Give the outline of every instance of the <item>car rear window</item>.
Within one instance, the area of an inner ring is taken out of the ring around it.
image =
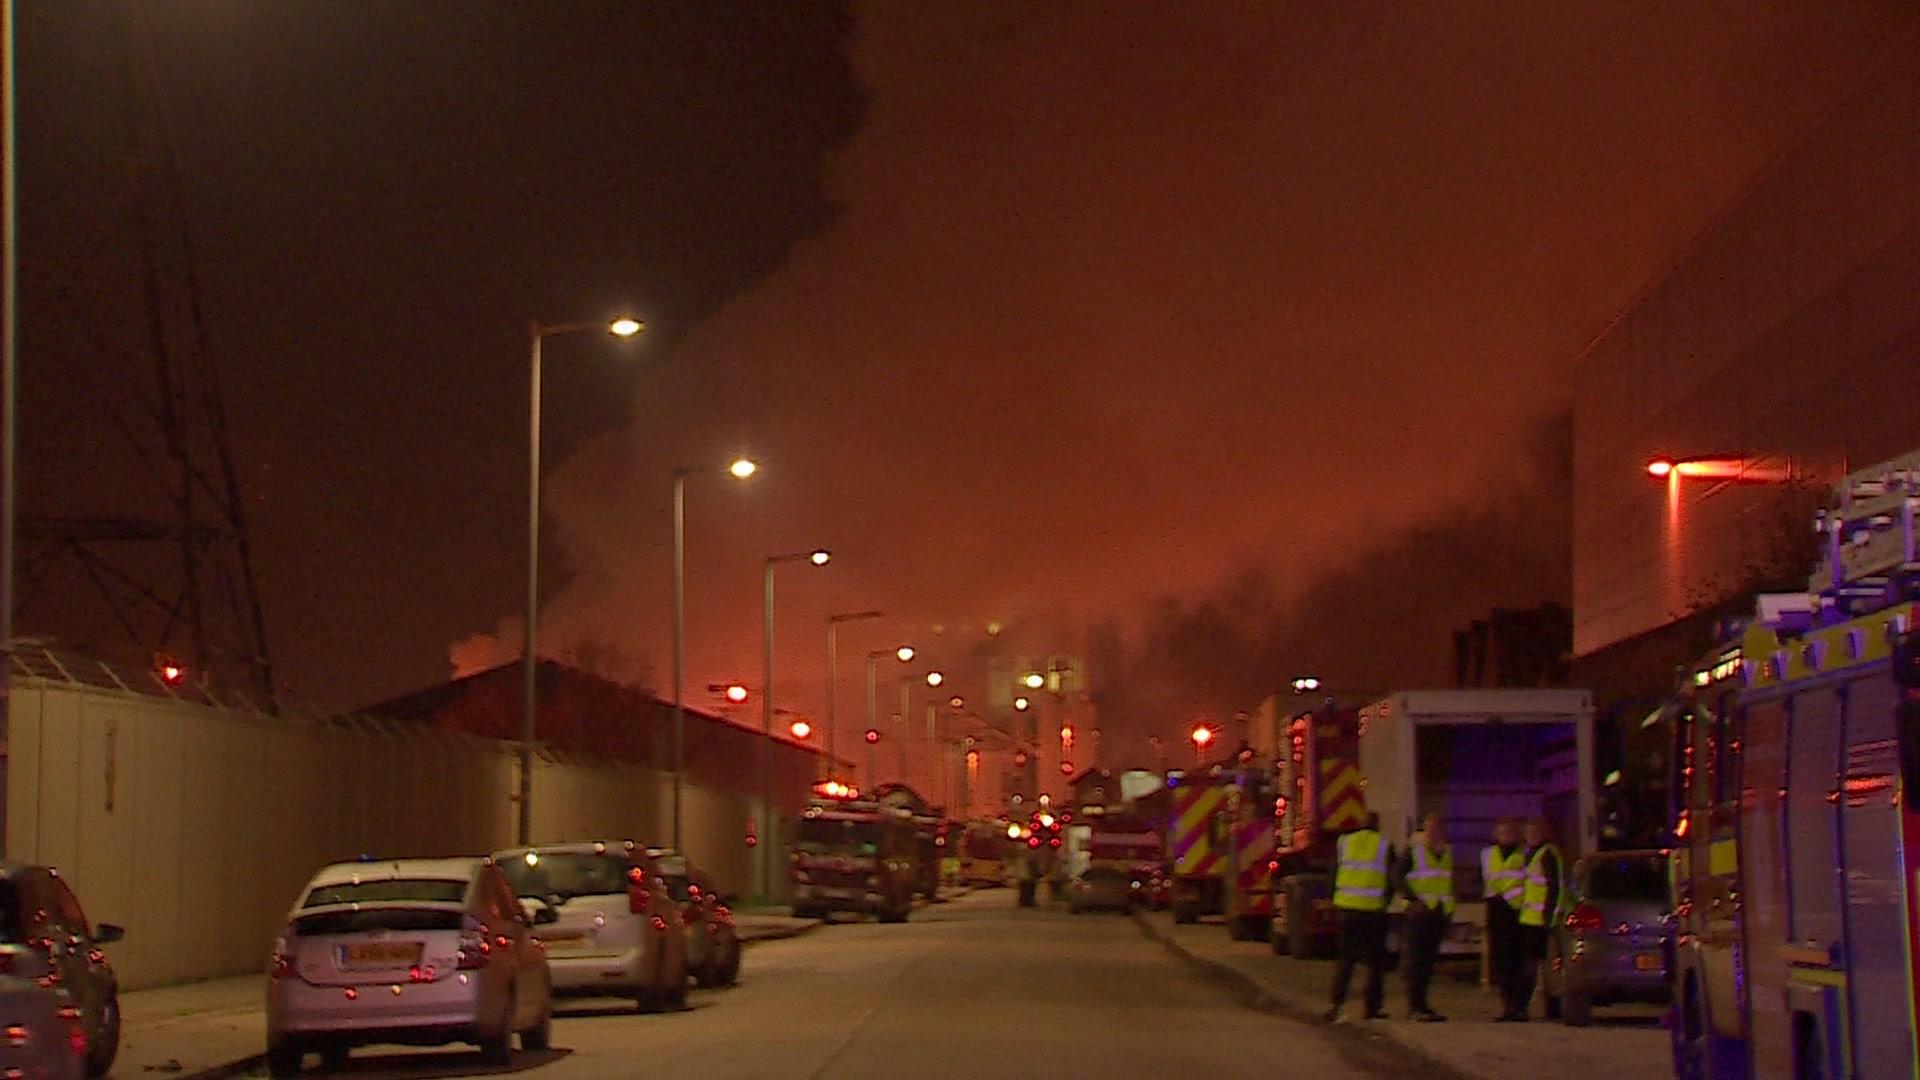
[[[1590,866],[1586,892],[1586,898],[1597,900],[1628,900],[1665,901],[1668,896],[1668,879],[1665,862],[1657,858],[1631,858],[1597,861]]]
[[[385,908],[368,910],[323,912],[300,917],[293,922],[293,933],[302,937],[346,934],[379,930],[408,931],[456,930],[462,927],[463,914],[459,912],[416,908]]]
[[[510,858],[499,864],[517,895],[522,897],[545,898],[557,896],[564,900],[572,897],[623,894],[627,887],[627,876],[632,864],[626,855],[564,852],[537,853],[532,864],[525,858]]]
[[[302,906],[308,908],[340,904],[409,902],[463,903],[469,882],[462,880],[432,879],[386,879],[378,880],[317,886],[310,891]]]

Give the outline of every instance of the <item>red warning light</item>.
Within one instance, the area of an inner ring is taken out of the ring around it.
[[[865,736],[865,741],[869,744],[876,744],[880,739],[880,733],[875,729],[866,729]]]

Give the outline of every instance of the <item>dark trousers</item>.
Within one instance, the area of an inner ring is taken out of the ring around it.
[[[1404,921],[1405,947],[1403,956],[1408,1007],[1413,1014],[1429,1011],[1428,994],[1435,963],[1450,920],[1446,912],[1434,908],[1419,913],[1409,912]]]
[[[1508,1009],[1513,1007],[1508,988],[1516,985],[1523,962],[1523,953],[1518,913],[1502,899],[1490,899],[1487,903],[1487,932],[1490,982]]]
[[[1344,1004],[1354,966],[1358,963],[1367,966],[1367,977],[1364,989],[1364,1003],[1369,1014],[1381,1011],[1384,997],[1383,978],[1387,917],[1385,911],[1358,911],[1342,909],[1338,911],[1339,947],[1331,993],[1331,1003],[1336,1009]]]
[[[1520,926],[1522,962],[1514,978],[1509,982],[1506,997],[1508,1011],[1516,1015],[1524,1015],[1528,1013],[1539,973],[1546,957],[1548,929],[1544,927]],[[1552,1015],[1554,1008],[1552,1001],[1548,1002],[1548,1015]]]

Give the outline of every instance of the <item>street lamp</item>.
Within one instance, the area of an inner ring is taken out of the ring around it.
[[[1015,710],[1023,712],[1028,710],[1031,703],[1029,699],[1024,696],[1014,698],[1013,705]]]
[[[1046,683],[1046,677],[1037,671],[1026,675],[1023,680],[1025,686],[1029,689],[1037,690],[1043,688]]]
[[[867,728],[870,733],[877,733],[877,665],[881,659],[890,655],[902,664],[910,662],[915,654],[914,647],[903,644],[895,648],[869,651],[866,656]],[[866,783],[870,789],[876,787],[878,782],[873,745],[878,738],[868,738]]]
[[[930,687],[938,688],[945,681],[945,677],[943,673],[937,670],[927,672],[925,678],[926,684]]]
[[[1320,678],[1309,676],[1294,678],[1291,683],[1291,687],[1294,693],[1298,694],[1319,690],[1322,684]]]
[[[685,557],[684,494],[686,478],[700,471],[681,466],[675,469],[673,479],[674,572],[673,682],[672,772],[672,847],[682,851],[682,804],[684,780],[684,704],[683,700],[685,615]],[[754,474],[756,467],[749,459],[738,458],[727,467],[728,474],[737,479],[746,479]]]
[[[836,685],[837,679],[837,638],[839,626],[843,623],[881,618],[883,613],[876,610],[830,615],[827,620],[827,654],[828,676],[826,692],[827,713],[826,766],[830,775],[835,763],[834,755],[837,741]]]
[[[645,325],[637,319],[623,316],[608,323],[586,322],[555,324],[529,323],[530,370],[529,389],[528,576],[523,638],[524,685],[522,727],[518,758],[519,776],[518,841],[523,845],[532,844],[532,757],[536,734],[537,631],[539,590],[539,534],[540,512],[542,343],[547,338],[603,328],[613,336],[628,340],[641,333]]]
[[[763,562],[763,665],[762,700],[763,737],[761,749],[761,812],[764,833],[773,839],[774,814],[772,802],[774,699],[773,691],[774,609],[774,570],[780,564],[803,562],[822,568],[831,561],[831,552],[825,548],[817,548],[811,551],[769,556]],[[762,898],[770,900],[777,869],[776,842],[768,842],[762,861]],[[812,728],[804,722],[796,720],[791,730],[795,738],[805,740]]]

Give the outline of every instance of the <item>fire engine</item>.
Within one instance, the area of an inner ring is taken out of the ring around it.
[[[874,798],[881,806],[907,812],[914,826],[918,850],[915,891],[930,900],[936,897],[940,880],[940,869],[948,844],[948,830],[942,809],[930,804],[908,785],[897,783],[883,783],[874,789]]]
[[[1676,1074],[1706,1080],[1920,1076],[1915,1040],[1920,914],[1914,874],[1920,867],[1920,811],[1908,797],[1920,782],[1920,554],[1916,546],[1916,506],[1920,504],[1920,453],[1845,476],[1817,522],[1827,549],[1804,594],[1760,595],[1751,617],[1726,625],[1721,644],[1688,668],[1674,698],[1659,712],[1674,738],[1670,782],[1674,924],[1666,962],[1675,1000],[1670,1025]]]
[[[1274,806],[1278,820],[1276,852],[1274,856],[1271,941],[1274,952],[1303,957],[1328,954],[1337,936],[1337,920],[1330,900],[1335,836],[1362,824],[1366,810],[1358,757],[1359,710],[1331,705],[1287,720]]]
[[[1271,764],[1245,748],[1230,761],[1187,773],[1169,773],[1167,783],[1170,793],[1169,845],[1172,855],[1173,911],[1177,922],[1193,923],[1203,914],[1223,914],[1230,934],[1237,940],[1266,937],[1273,915],[1273,881],[1275,822]]]
[[[909,917],[918,880],[919,844],[911,812],[863,798],[857,789],[833,780],[815,785],[813,796],[802,814],[790,858],[795,918],[826,917],[837,910],[874,915],[882,922],[905,922]]]

